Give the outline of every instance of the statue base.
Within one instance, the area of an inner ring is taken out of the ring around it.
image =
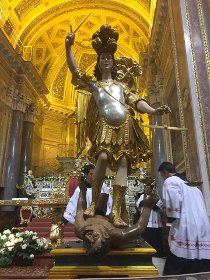
[[[86,247],[82,241],[72,241],[64,244],[58,248],[52,250],[51,253],[55,258],[55,262],[54,267],[50,269],[49,276],[50,279],[64,279],[94,277],[114,277],[157,276],[159,272],[152,262],[152,255],[157,251],[145,242],[141,240],[141,243],[136,241],[127,245],[112,249],[105,258],[99,259],[93,258],[86,255]]]

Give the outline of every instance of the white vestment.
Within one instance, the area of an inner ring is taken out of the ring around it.
[[[79,198],[80,190],[79,186],[75,189],[74,193],[70,199],[68,203],[65,211],[63,217],[71,223],[74,224],[75,222],[76,213],[77,207],[77,203]],[[87,204],[87,208],[89,207],[92,201],[92,188],[87,188],[86,197]],[[109,215],[111,211],[112,205],[112,199],[110,195],[107,203],[107,210],[106,215]],[[101,189],[101,193],[109,194],[109,190],[106,184],[104,182]]]
[[[196,187],[191,187],[185,184],[183,180],[176,176],[171,176],[164,181],[163,188],[163,202],[166,209],[166,213],[168,217],[177,218],[172,223],[169,234],[169,246],[172,253],[178,257],[182,257],[188,259],[210,259],[210,225],[203,197],[201,191]]]
[[[162,223],[161,218],[159,211],[151,210],[151,212],[147,226],[147,227],[152,228],[158,228],[162,227]],[[140,202],[144,200],[144,194],[142,194],[139,198],[137,202],[136,201],[136,206],[139,210],[141,213],[143,209],[143,207],[139,207]],[[155,204],[161,209],[163,208],[163,204],[161,200],[160,200]]]

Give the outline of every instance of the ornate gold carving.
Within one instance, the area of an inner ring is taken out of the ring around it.
[[[37,199],[19,200],[0,200],[0,206],[39,206],[46,207],[61,206],[65,206],[68,202],[69,199],[67,198],[60,199],[60,198],[58,199],[51,199],[45,200],[41,199]]]
[[[140,1],[143,6],[149,11],[150,11],[151,0],[142,0]],[[136,0],[136,2],[139,2],[139,0]]]
[[[8,86],[7,93],[7,98],[6,102],[8,105],[8,106],[12,107],[13,110],[17,110],[20,111],[25,112],[26,108],[31,102],[31,101],[23,92],[22,88],[22,84],[19,84],[18,88],[15,88],[13,84],[12,84]]]
[[[110,18],[110,10],[112,14],[116,13],[116,14],[123,15],[136,24],[142,32],[140,36],[144,35],[146,39],[148,36],[149,25],[142,15],[141,16],[138,12],[124,4],[119,4],[117,5],[110,2],[108,4],[105,0],[104,5],[98,4],[92,4],[87,0],[83,1],[83,9],[86,5],[89,10],[95,10],[99,9],[101,12],[101,8],[103,5],[104,14],[109,13],[106,19],[101,20],[101,16],[102,15],[98,16],[99,21],[98,26],[101,25],[101,22],[107,21],[108,24],[108,18]],[[68,3],[63,3],[52,8],[44,12],[39,16],[25,29],[20,38],[27,45],[34,35],[41,27],[48,23],[56,17],[63,16],[64,12],[66,14],[77,12],[80,12],[81,8],[77,8],[81,6],[81,1],[74,1],[70,8]],[[96,18],[94,15],[94,21]],[[116,15],[115,16],[115,22],[116,20]],[[80,16],[80,20],[78,19],[80,22],[81,18]],[[92,33],[92,31],[89,32]],[[125,21],[126,23],[126,18]]]
[[[97,56],[96,54],[83,53],[81,57],[79,66],[82,71],[87,71],[90,67],[92,65],[96,62]]]
[[[24,119],[25,121],[35,123],[35,117],[36,113],[35,111],[35,107],[34,103],[32,103],[28,105],[26,109],[25,116],[24,114]]]
[[[8,35],[10,36],[12,33],[14,29],[14,27],[9,19],[7,19],[3,27],[5,31],[7,34]]]
[[[33,9],[42,3],[42,0],[23,0],[19,2],[19,3],[14,10],[17,16],[20,21]]]
[[[50,237],[51,242],[52,246],[53,250],[54,249],[60,245],[61,245],[63,237],[64,237],[63,230],[63,228],[57,224],[52,224],[51,228]],[[62,212],[63,214],[63,211]]]
[[[61,67],[59,72],[57,76],[56,77],[55,81],[54,81],[52,90],[51,95],[58,99],[63,100],[65,84],[65,78],[67,74],[67,66],[65,62],[62,67]]]
[[[21,222],[19,223],[23,224],[25,223],[27,224],[29,223],[32,216],[33,210],[32,206],[22,206],[20,210],[20,214]],[[23,212],[25,211],[29,211],[29,213],[28,218],[24,218],[24,216],[23,218],[24,214]]]
[[[43,65],[45,66],[42,65],[43,68],[42,69],[41,73],[40,73],[43,79],[45,80],[47,77],[49,70],[50,72],[50,67],[51,67],[56,58],[55,57],[51,57],[47,60],[46,64]]]

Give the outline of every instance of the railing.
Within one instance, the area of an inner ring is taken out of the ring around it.
[[[51,230],[50,234],[50,238],[53,248],[54,248],[61,244],[63,236],[63,231],[61,227],[60,228],[58,224],[63,214],[64,210],[65,207],[68,202],[68,198],[63,198],[65,199],[49,199],[45,200],[39,199],[17,200],[0,200],[0,206],[21,206],[20,213],[23,211],[24,207],[31,207],[31,210],[34,206],[44,208],[51,208],[52,210],[52,217],[51,215],[52,221]]]

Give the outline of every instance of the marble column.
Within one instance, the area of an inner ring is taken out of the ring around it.
[[[8,148],[6,164],[4,182],[4,187],[3,200],[9,200],[13,198],[17,197],[17,193],[16,186],[18,180],[19,174],[20,164],[21,152],[22,136],[23,126],[24,114],[27,104],[26,100],[23,93],[23,82],[20,78],[16,87],[12,86],[13,87],[9,86],[7,94],[7,100],[9,105],[13,110],[9,137],[10,137]],[[14,211],[14,207],[6,206],[1,208],[1,210],[6,211]]]
[[[4,187],[5,187],[4,192],[3,199],[12,199],[12,198],[17,196],[17,192],[16,187],[17,181],[19,174],[19,172],[21,153],[22,133],[23,129],[23,124],[24,114],[22,111],[14,110],[13,112],[11,125],[10,134],[10,139],[9,143],[7,160],[6,165],[6,170],[5,174]],[[5,207],[4,210],[7,208],[11,210],[10,207]]]
[[[31,169],[32,151],[33,138],[34,124],[34,106],[32,103],[27,109],[25,115],[23,125],[22,142],[21,155],[20,166],[20,170],[18,184],[21,185],[24,183],[24,173]]]
[[[165,150],[164,143],[163,130],[161,129],[153,129],[152,132],[152,146],[153,156],[151,161],[152,173],[152,177],[155,178],[157,188],[159,192],[160,198],[162,195],[162,191],[161,191],[163,183],[163,178],[159,175],[158,168],[161,163],[166,160]],[[156,79],[155,83],[151,88],[150,86],[149,94],[151,106],[154,108],[161,106],[160,97],[162,88],[163,87],[159,84],[156,83],[160,81]],[[155,115],[150,117],[150,124],[155,125],[162,125],[162,116]]]
[[[11,121],[11,110],[5,105],[4,111],[1,107],[2,111],[0,114],[0,116],[3,120],[3,124],[2,127],[0,131],[1,135],[0,136],[0,187],[4,186],[3,185],[4,171],[6,157],[6,153],[8,144],[10,123]]]

